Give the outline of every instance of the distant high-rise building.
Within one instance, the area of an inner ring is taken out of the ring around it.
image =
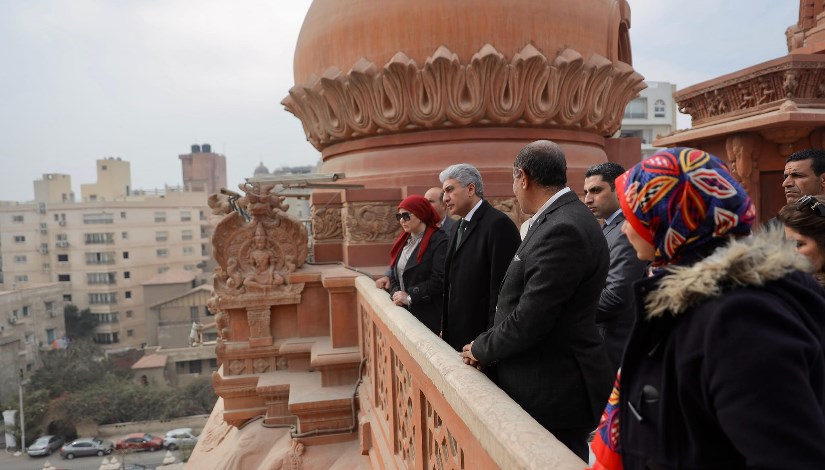
[[[44,174],[42,179],[34,181],[35,202],[40,203],[67,203],[74,202],[74,194],[71,187],[71,176],[66,174],[59,174],[51,173],[49,174]]]
[[[644,159],[660,149],[653,146],[653,141],[660,135],[668,135],[677,129],[677,113],[676,104],[673,95],[676,90],[676,85],[666,82],[645,81],[647,88],[641,91],[638,97],[632,100],[625,109],[621,127],[621,137],[637,137],[642,139],[642,155]]]
[[[97,182],[93,184],[81,184],[81,191],[83,202],[110,201],[131,195],[131,176],[130,163],[118,157],[109,157],[104,159],[100,159],[96,161],[97,171]]]
[[[226,166],[226,160],[225,156],[212,152],[209,144],[195,144],[191,146],[191,153],[187,154],[183,154],[179,156],[182,163],[183,184],[186,189],[193,191],[204,191],[210,194],[215,193],[227,185]]]

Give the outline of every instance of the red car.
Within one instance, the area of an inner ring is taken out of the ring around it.
[[[155,437],[147,433],[132,433],[117,441],[115,445],[115,449],[132,449],[137,451],[148,450],[152,452],[163,448],[163,439],[159,437]]]

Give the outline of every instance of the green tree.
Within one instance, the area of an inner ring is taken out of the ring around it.
[[[74,304],[66,304],[64,308],[64,318],[66,329],[66,335],[74,340],[90,338],[94,335],[94,330],[98,323],[96,317],[92,314],[88,308],[81,311]]]

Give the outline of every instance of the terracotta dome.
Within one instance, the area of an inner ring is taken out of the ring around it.
[[[620,60],[631,63],[628,33],[630,12],[626,0],[448,0],[315,0],[310,7],[302,27],[295,51],[294,74],[296,84],[305,84],[312,74],[320,77],[331,65],[347,73],[361,57],[383,66],[400,50],[420,66],[442,45],[457,54],[460,61],[465,64],[486,44],[491,44],[508,59],[528,44],[532,44],[546,56],[552,57],[565,48],[576,50],[586,58],[598,54],[613,61]]]

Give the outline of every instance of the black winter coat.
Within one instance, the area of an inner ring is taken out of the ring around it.
[[[805,266],[791,248],[778,254],[777,240],[760,236],[752,240],[734,243],[715,252],[713,256],[681,270],[641,281],[636,285],[637,320],[626,350],[621,371],[619,435],[624,469],[727,469],[750,468],[825,469],[825,291],[812,277],[797,270]]]
[[[405,290],[410,296],[412,301],[411,306],[405,307],[420,321],[436,334],[440,334],[443,299],[444,269],[448,238],[444,231],[439,229],[433,233],[420,263],[417,262],[420,245],[414,249],[404,269],[403,276]],[[390,279],[390,295],[400,290],[400,283],[396,273],[397,260],[391,268]]]

